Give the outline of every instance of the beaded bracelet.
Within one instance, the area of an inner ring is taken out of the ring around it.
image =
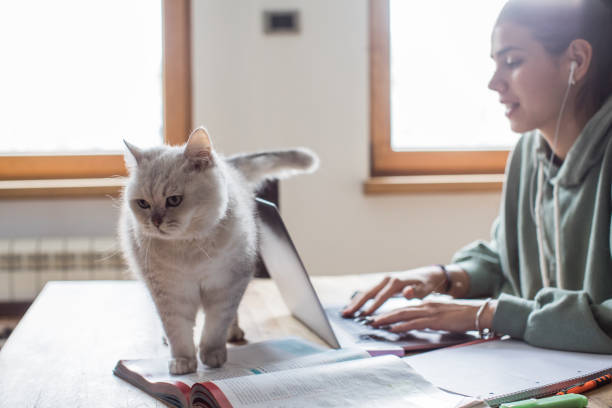
[[[480,319],[483,312],[486,307],[493,298],[488,297],[483,303],[478,310],[476,314],[475,323],[475,327],[478,332],[481,339],[489,339],[495,336],[495,332],[487,328],[480,328]]]
[[[443,272],[445,276],[446,281],[445,282],[444,293],[449,293],[452,287],[452,283],[449,272],[448,271],[444,265],[440,264],[436,264],[435,266],[440,267]]]

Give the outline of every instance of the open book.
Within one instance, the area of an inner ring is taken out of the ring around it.
[[[173,376],[168,373],[166,360],[122,360],[117,363],[114,374],[172,407],[245,407],[254,408],[332,406],[345,407],[355,406],[390,407],[398,406],[425,407],[460,407],[473,401],[441,391],[425,380],[397,356],[369,357],[368,353],[358,349],[321,350],[318,346],[297,338],[283,338],[228,349],[228,361],[222,368],[212,369],[201,365],[195,374]]]

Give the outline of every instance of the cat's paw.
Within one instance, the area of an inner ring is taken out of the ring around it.
[[[226,362],[227,358],[227,351],[225,346],[213,349],[205,350],[207,351],[201,350],[200,355],[201,359],[204,364],[212,368],[217,368],[222,366]]]
[[[227,340],[229,342],[239,342],[243,340],[245,336],[244,332],[241,328],[236,325],[230,327],[230,329],[228,333]]]
[[[190,373],[195,372],[197,368],[197,362],[196,358],[189,358],[180,357],[176,358],[169,359],[169,372],[174,375],[178,375]]]

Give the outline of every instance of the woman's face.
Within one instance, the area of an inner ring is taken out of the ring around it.
[[[544,48],[532,35],[528,29],[516,24],[507,22],[499,24],[494,30],[492,37],[492,49],[491,53],[496,65],[496,70],[489,83],[489,88],[499,93],[500,102],[506,106],[506,115],[509,119],[512,130],[518,133],[538,129],[545,135],[553,135],[568,79],[567,71],[561,68],[560,57],[551,56]]]

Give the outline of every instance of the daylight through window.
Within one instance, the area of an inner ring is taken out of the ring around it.
[[[461,2],[446,0],[432,0],[425,2],[417,2],[401,0],[389,0],[390,50],[391,147],[394,151],[411,150],[484,150],[507,149],[515,143],[518,136],[511,132],[496,93],[486,87],[495,67],[490,57],[490,35],[495,19],[506,0],[492,0],[472,2]]]
[[[0,46],[3,62],[0,66],[0,109],[0,154],[55,154],[107,153],[122,151],[122,139],[127,139],[137,145],[145,147],[161,143],[163,139],[162,74],[162,8],[160,0],[116,0],[94,1],[68,0],[38,0],[25,2],[15,1],[3,2],[0,6]]]

